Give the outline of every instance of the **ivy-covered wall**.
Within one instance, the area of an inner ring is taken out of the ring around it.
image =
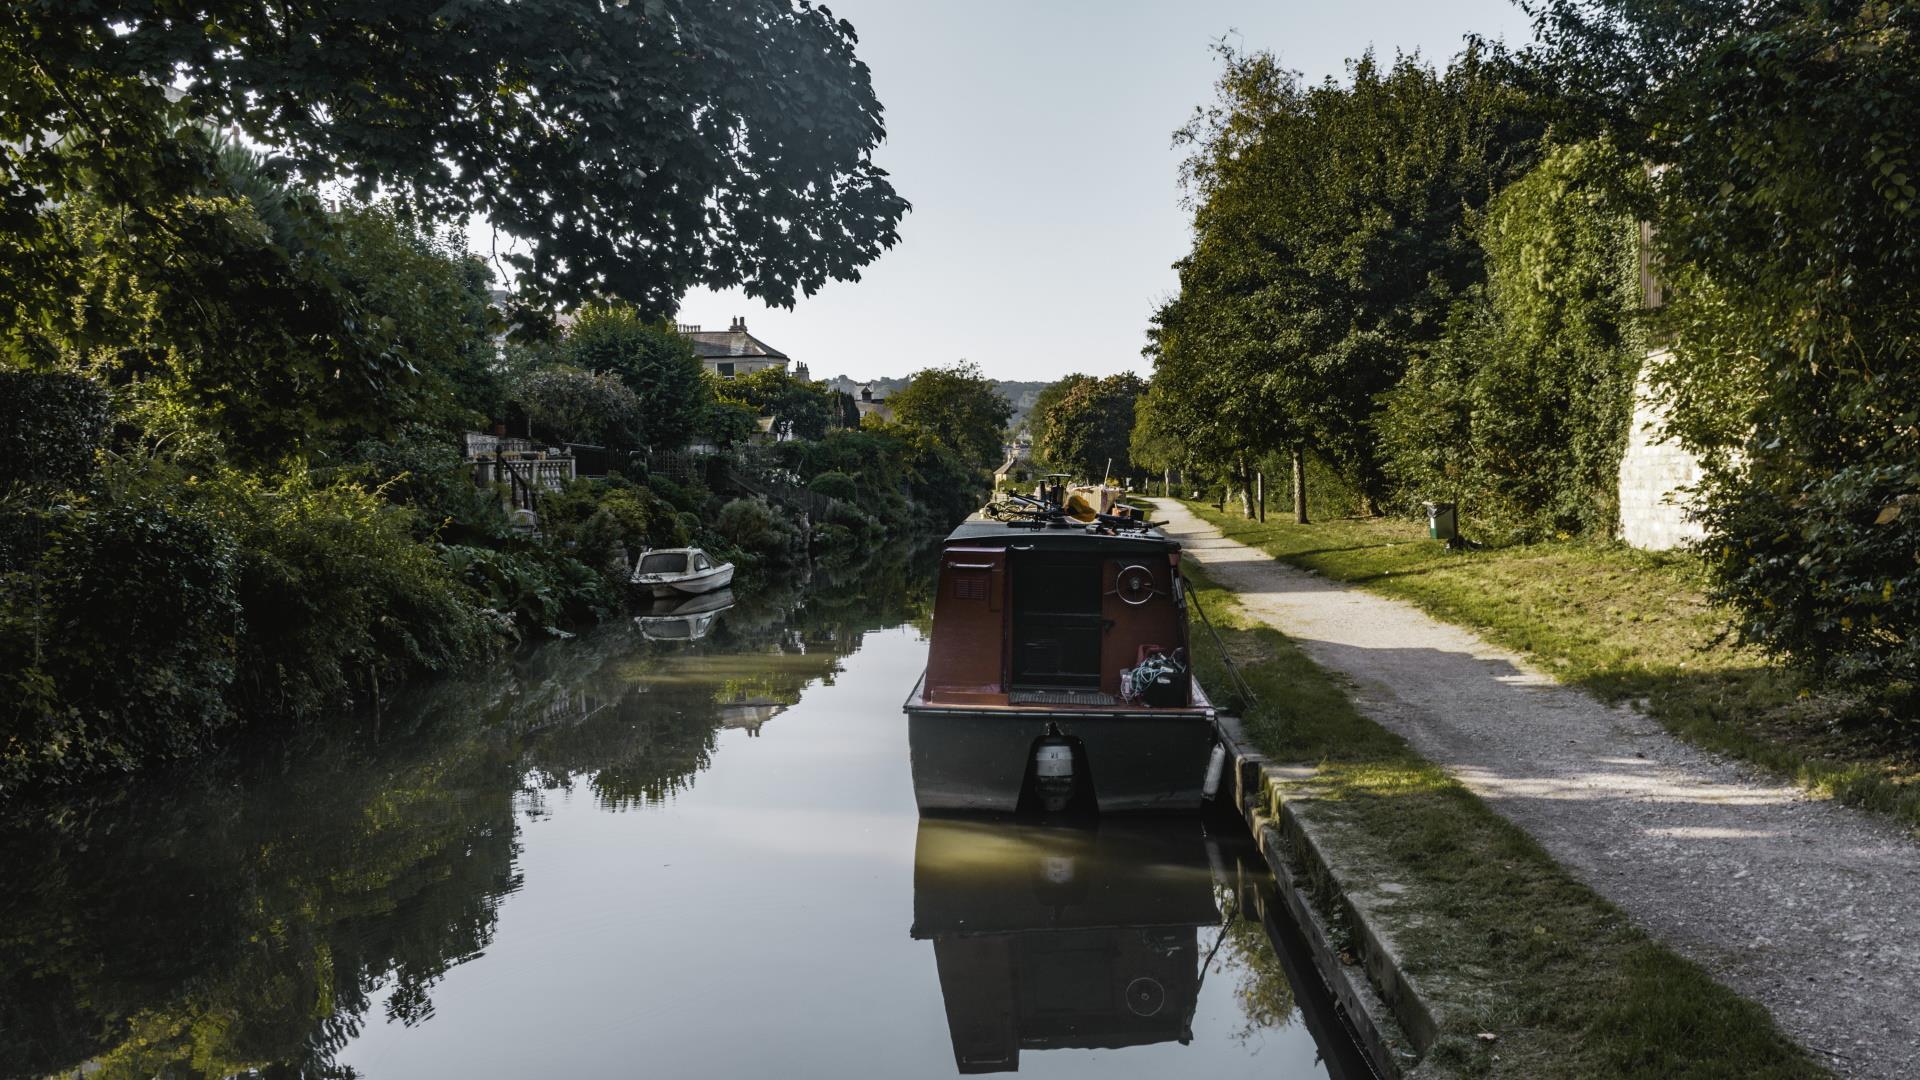
[[[1628,432],[1633,383],[1645,350],[1637,318],[1640,297],[1634,220],[1607,203],[1607,192],[1619,190],[1630,165],[1603,142],[1556,147],[1529,173],[1502,191],[1489,205],[1477,232],[1486,256],[1486,279],[1452,307],[1446,331],[1434,347],[1410,359],[1406,375],[1384,398],[1378,428],[1397,502],[1408,510],[1424,499],[1458,502],[1466,533],[1497,542],[1614,534],[1618,517],[1618,471]]]

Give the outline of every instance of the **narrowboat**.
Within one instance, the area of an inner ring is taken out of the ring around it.
[[[945,539],[941,554],[927,666],[906,701],[914,790],[921,813],[1088,814],[1198,810],[1220,774],[1214,707],[1191,671],[1179,544],[1142,519],[1094,512],[1073,516],[1055,485],[1049,498],[1023,499],[1014,513],[976,514]]]
[[[1019,1071],[1022,1051],[1073,1048],[1113,1049],[1190,1041],[1207,955],[1201,935],[1222,926],[1216,886],[1231,887],[1224,858],[1197,818],[1137,818],[1085,828],[1043,823],[1008,824],[932,818],[920,822],[915,855],[912,939],[931,941],[957,1070],[961,1075]]]

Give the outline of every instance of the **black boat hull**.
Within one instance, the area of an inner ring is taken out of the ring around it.
[[[1040,711],[958,706],[924,707],[908,703],[909,740],[916,801],[922,814],[976,813],[1011,814],[1019,810],[1036,742],[1052,733],[1077,743],[1079,756],[1100,814],[1193,811],[1203,806],[1205,773],[1216,736],[1211,710]]]

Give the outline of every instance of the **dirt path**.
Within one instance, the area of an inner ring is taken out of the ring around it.
[[[1773,1013],[1783,1030],[1844,1076],[1920,1076],[1920,846],[1890,823],[1820,800],[1676,740],[1651,719],[1563,686],[1518,656],[1416,609],[1285,565],[1220,533],[1171,500],[1158,503],[1174,534],[1219,583],[1237,591],[1249,612],[1295,639],[1316,662],[1351,679],[1356,701],[1367,715],[1404,737],[1533,836],[1561,863],[1658,937]]]

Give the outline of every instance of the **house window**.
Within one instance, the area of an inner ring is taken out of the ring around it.
[[[730,379],[734,378],[735,370],[735,365],[731,362],[719,362],[716,364],[717,374],[724,379]]]

